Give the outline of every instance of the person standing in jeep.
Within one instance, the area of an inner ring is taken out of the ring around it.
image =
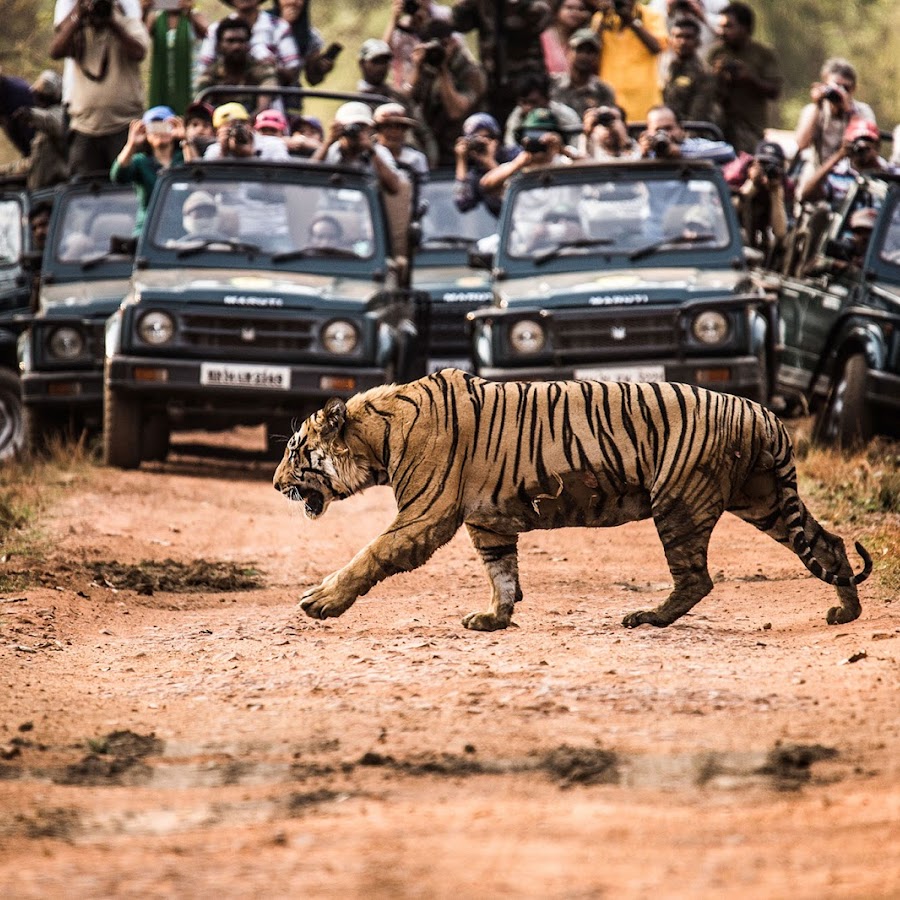
[[[73,9],[58,26],[49,51],[52,59],[70,58],[74,61],[68,109],[71,133],[69,155],[71,175],[77,175],[99,170],[108,171],[127,141],[130,121],[140,118],[144,108],[144,91],[140,67],[149,46],[149,36],[140,18],[125,15],[121,5],[110,0],[77,0]]]

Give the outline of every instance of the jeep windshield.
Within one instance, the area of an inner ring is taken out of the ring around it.
[[[333,183],[317,177],[304,184],[287,174],[267,172],[265,177],[254,177],[250,171],[245,178],[234,169],[204,173],[202,178],[174,176],[161,183],[143,250],[164,251],[167,262],[172,253],[176,259],[192,256],[191,265],[246,267],[249,261],[274,267],[318,260],[320,267],[338,269],[349,262],[372,261],[378,248],[371,196],[361,188]]]
[[[543,266],[552,261],[578,268],[589,266],[617,267],[645,260],[655,265],[698,265],[698,253],[729,248],[734,241],[733,220],[719,184],[709,175],[687,177],[666,171],[665,177],[647,177],[646,172],[637,168],[633,175],[618,172],[608,180],[575,180],[569,175],[551,183],[535,182],[531,187],[512,192],[505,220],[508,224],[503,249],[510,260],[530,260],[532,265]]]
[[[0,202],[0,266],[7,266],[16,262],[20,257],[22,250],[22,222],[23,212],[21,203],[16,200],[3,198]]]
[[[900,192],[898,192],[887,224],[878,254],[879,260],[888,265],[884,268],[893,281],[900,282]]]
[[[480,239],[498,231],[498,220],[480,203],[465,211],[459,209],[454,201],[455,181],[450,177],[440,177],[437,173],[421,187],[421,198],[424,202],[424,213],[421,219],[421,238],[417,251],[429,255],[433,252],[460,250],[464,253]]]
[[[63,195],[60,201],[62,205],[53,233],[52,257],[54,262],[67,266],[76,265],[84,271],[98,268],[102,262],[114,258],[120,263],[127,258],[130,270],[130,260],[127,253],[121,253],[114,245],[113,238],[126,240],[134,234],[137,201],[135,193],[131,186],[124,189],[80,192]]]

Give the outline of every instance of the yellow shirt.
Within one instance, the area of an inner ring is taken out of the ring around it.
[[[617,103],[625,109],[628,119],[645,120],[648,108],[662,103],[662,92],[659,80],[658,55],[650,52],[631,26],[622,27],[619,18],[613,13],[596,13],[592,21],[592,28],[600,34],[602,47],[598,73],[600,78],[610,84],[614,89]],[[663,17],[655,11],[639,5],[635,11],[636,18],[640,18],[645,29],[659,42],[661,51],[667,48],[667,33]]]

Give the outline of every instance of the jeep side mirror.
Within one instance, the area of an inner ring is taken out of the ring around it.
[[[489,251],[484,251],[476,249],[470,249],[468,252],[468,264],[470,268],[490,270],[493,264],[493,253]]]
[[[136,251],[137,241],[137,236],[132,236],[126,237],[114,235],[110,237],[109,253],[114,254],[134,257]]]

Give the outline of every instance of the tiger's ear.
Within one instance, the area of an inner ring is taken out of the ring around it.
[[[331,398],[326,403],[319,415],[320,419],[319,428],[321,438],[324,443],[330,444],[342,433],[346,420],[347,411],[344,402],[338,398]]]

